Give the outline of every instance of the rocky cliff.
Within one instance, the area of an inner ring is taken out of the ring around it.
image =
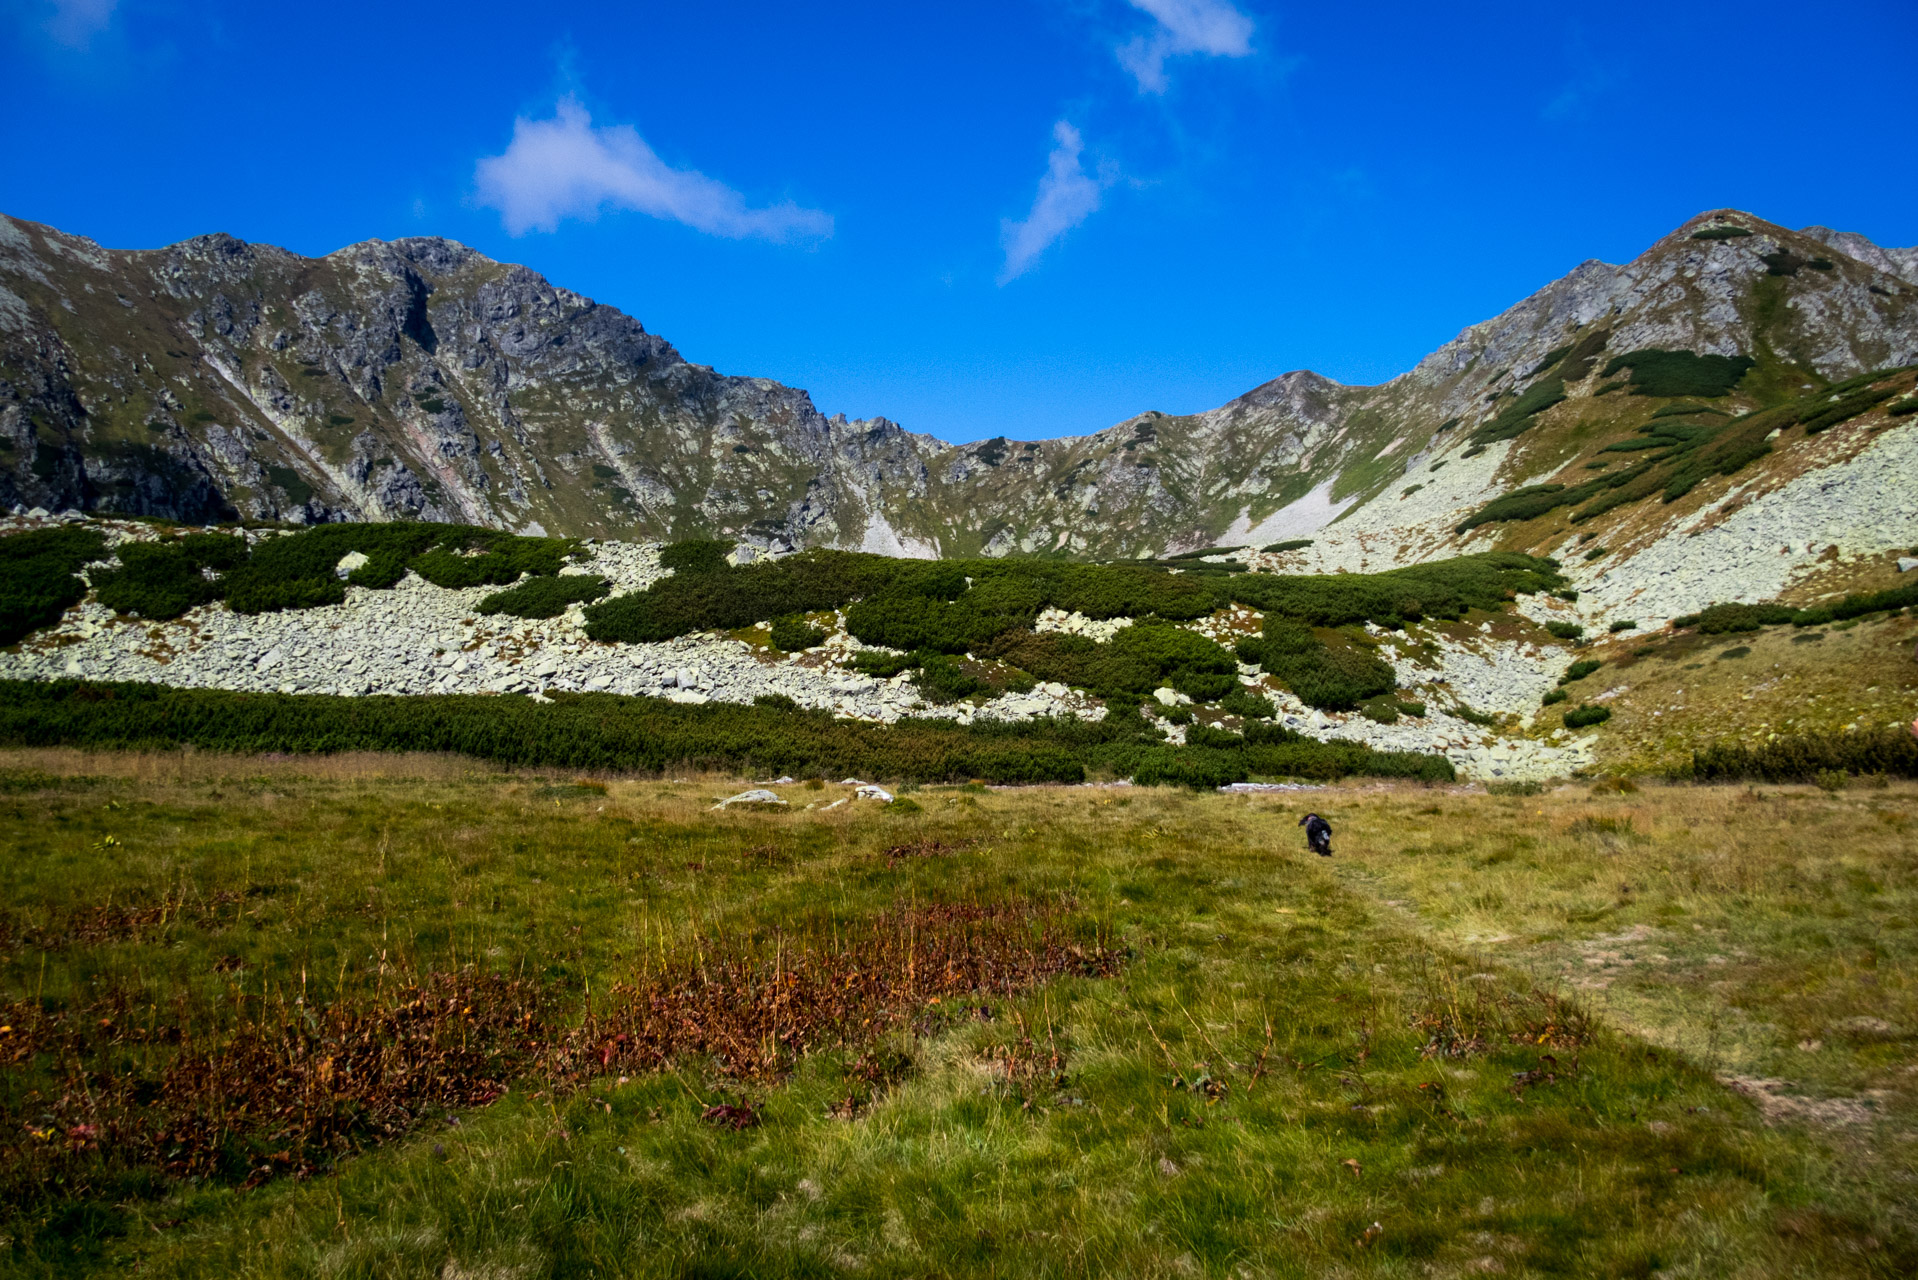
[[[694,365],[633,318],[452,242],[428,238],[358,244],[316,260],[214,234],[155,251],[112,251],[50,228],[0,217],[0,506],[76,508],[197,521],[238,518],[303,522],[416,518],[636,540],[718,533],[765,545],[843,545],[901,554],[1038,553],[1125,555],[1304,536],[1338,520],[1320,553],[1413,559],[1460,543],[1455,521],[1492,495],[1570,464],[1584,438],[1647,408],[1605,384],[1607,357],[1647,347],[1751,358],[1754,368],[1724,405],[1736,412],[1872,369],[1918,361],[1918,255],[1817,226],[1797,233],[1730,210],[1696,217],[1623,267],[1590,261],[1379,387],[1345,387],[1308,372],[1289,373],[1202,415],[1144,414],[1086,438],[949,445],[885,421],[822,416],[804,391]],[[1563,391],[1518,438],[1474,445],[1473,433],[1533,394],[1555,360]],[[1782,447],[1736,483],[1795,477],[1829,441]],[[1548,530],[1503,527],[1469,536],[1534,545]],[[1725,484],[1697,499],[1724,504]]]

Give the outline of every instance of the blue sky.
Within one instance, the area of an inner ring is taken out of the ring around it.
[[[1379,382],[1588,257],[1622,262],[1694,212],[1733,205],[1792,226],[1821,222],[1897,245],[1918,243],[1909,62],[1918,6],[1902,3],[1522,5],[1303,5],[1244,0],[976,0],[963,4],[622,3],[269,5],[172,0],[9,0],[0,29],[0,210],[125,247],[152,247],[213,229],[318,255],[363,238],[445,234],[633,314],[695,361],[807,388],[824,411],[883,416],[951,440],[1088,433],[1146,409],[1196,412],[1301,366],[1346,382]]]

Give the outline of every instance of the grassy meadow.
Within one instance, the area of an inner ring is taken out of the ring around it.
[[[509,771],[438,756],[245,757],[1,751],[0,1268],[21,1275],[480,1277],[861,1275],[1396,1276],[1895,1276],[1917,1269],[1918,995],[1913,995],[1917,787],[1563,787],[1535,795],[1380,781],[1248,796],[1129,787],[923,787],[888,809],[833,785],[780,787],[793,811],[714,811],[738,780],[635,781]],[[1308,856],[1296,821],[1310,807],[1334,822],[1336,857]]]

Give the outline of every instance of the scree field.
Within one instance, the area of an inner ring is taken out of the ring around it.
[[[1533,795],[1378,781],[1252,796],[1127,787],[922,788],[887,808],[834,785],[781,787],[790,811],[714,810],[738,780],[635,781],[512,773],[441,757],[250,758],[20,751],[0,754],[0,1267],[19,1275],[480,1277],[613,1276],[1896,1276],[1918,1270],[1914,833],[1918,787],[1566,786]],[[1336,857],[1310,857],[1296,823],[1311,808],[1334,823]]]

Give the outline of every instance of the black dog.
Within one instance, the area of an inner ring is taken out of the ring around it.
[[[1297,824],[1305,827],[1309,848],[1322,856],[1332,856],[1331,840],[1332,830],[1329,824],[1321,817],[1315,813],[1309,813]]]

